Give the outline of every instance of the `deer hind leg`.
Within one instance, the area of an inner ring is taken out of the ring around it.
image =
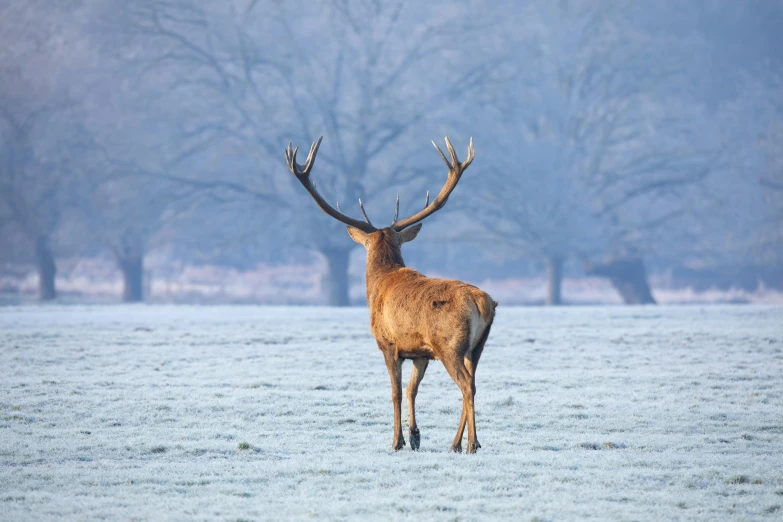
[[[454,440],[450,449],[451,452],[462,453],[462,440],[467,419],[466,414],[466,408],[464,398],[461,416],[459,426]]]
[[[473,394],[472,379],[470,374],[464,363],[463,356],[464,350],[454,350],[449,357],[445,357],[442,359],[444,366],[449,374],[460,389],[463,396],[463,405],[461,418],[456,437],[450,451],[461,452],[461,442],[464,429],[466,422],[468,426],[469,442],[468,453],[476,452],[473,444],[475,441],[475,433],[473,407]]]
[[[420,446],[420,432],[417,426],[415,415],[415,400],[418,390],[419,385],[424,375],[428,365],[428,359],[412,359],[413,367],[407,391],[410,414],[410,419],[409,438],[412,450],[418,450]]]
[[[403,437],[401,425],[401,401],[402,397],[401,386],[401,369],[403,360],[396,357],[388,351],[381,347],[384,356],[391,381],[392,391],[392,399],[394,410],[394,429],[393,450],[399,450],[405,446],[405,441]]]
[[[467,354],[464,358],[464,365],[470,375],[472,397],[475,398],[476,389],[475,384],[475,372],[489,334],[492,323],[491,322],[486,327],[481,337],[472,351]],[[452,447],[452,451],[461,452],[462,448],[461,443],[465,427],[467,423],[467,412],[464,405],[465,401],[463,399],[463,410],[458,430]],[[482,446],[478,442],[475,430],[475,421],[474,423],[473,443],[475,447],[469,449],[469,453],[473,453]],[[470,433],[469,434],[469,440],[471,440]]]

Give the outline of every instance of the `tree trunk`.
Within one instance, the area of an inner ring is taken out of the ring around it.
[[[625,304],[657,304],[651,293],[647,279],[646,268],[641,258],[612,260],[597,266],[588,266],[586,271],[588,274],[608,278],[621,296]]]
[[[132,257],[117,259],[123,275],[123,302],[140,302],[144,300],[143,283],[143,256],[136,256]]]
[[[561,288],[562,286],[562,275],[563,259],[559,257],[551,257],[546,259],[547,283],[547,292],[545,302],[546,306],[554,306],[562,304]]]
[[[323,250],[322,253],[326,258],[327,262],[327,273],[325,277],[325,284],[328,301],[329,306],[350,306],[349,291],[349,279],[348,272],[351,249],[335,249]]]
[[[56,263],[52,252],[46,240],[42,238],[36,240],[35,250],[37,269],[39,280],[39,300],[52,300],[56,298],[56,288],[55,284],[56,270]]]

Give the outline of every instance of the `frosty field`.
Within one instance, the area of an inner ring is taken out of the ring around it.
[[[370,335],[367,309],[149,306],[37,306],[0,308],[0,520],[173,520],[392,519],[449,520],[500,519],[527,520],[781,520],[783,516],[783,308],[750,306],[626,308],[501,308],[477,372],[477,429],[482,448],[477,455],[446,453],[460,420],[461,396],[439,362],[431,363],[417,397],[417,416],[422,436],[421,450],[393,452],[390,386],[383,359]],[[403,401],[403,428],[407,439],[407,403]]]

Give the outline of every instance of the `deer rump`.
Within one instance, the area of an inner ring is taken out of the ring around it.
[[[373,335],[379,340],[393,347],[397,357],[404,359],[425,358],[438,361],[443,353],[453,353],[454,348],[458,348],[462,357],[470,353],[493,320],[496,303],[486,293],[474,286],[458,281],[429,278],[412,269],[404,268],[378,281],[378,295],[373,301],[371,311],[371,327]]]

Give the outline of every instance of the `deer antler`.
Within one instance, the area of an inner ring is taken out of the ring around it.
[[[313,143],[304,166],[299,165],[296,161],[296,155],[299,147],[293,148],[290,142],[285,151],[287,166],[312,197],[323,212],[344,223],[359,229],[367,233],[373,232],[377,230],[370,222],[365,211],[361,200],[359,200],[359,205],[365,221],[363,222],[352,218],[345,215],[339,211],[339,202],[337,205],[337,210],[330,206],[317,191],[314,182],[312,182],[309,176],[311,170],[319,147],[323,137],[320,137],[317,141]]]
[[[472,137],[470,140],[468,156],[464,162],[460,163],[452,145],[448,137],[446,137],[445,142],[451,158],[451,162],[447,159],[439,147],[434,142],[432,142],[438,152],[449,170],[448,177],[446,182],[433,202],[429,205],[429,191],[425,201],[425,208],[419,212],[407,218],[397,221],[397,212],[395,212],[395,221],[391,227],[398,232],[424,219],[444,206],[449,196],[456,186],[459,181],[462,174],[472,162],[474,158],[474,151]]]

